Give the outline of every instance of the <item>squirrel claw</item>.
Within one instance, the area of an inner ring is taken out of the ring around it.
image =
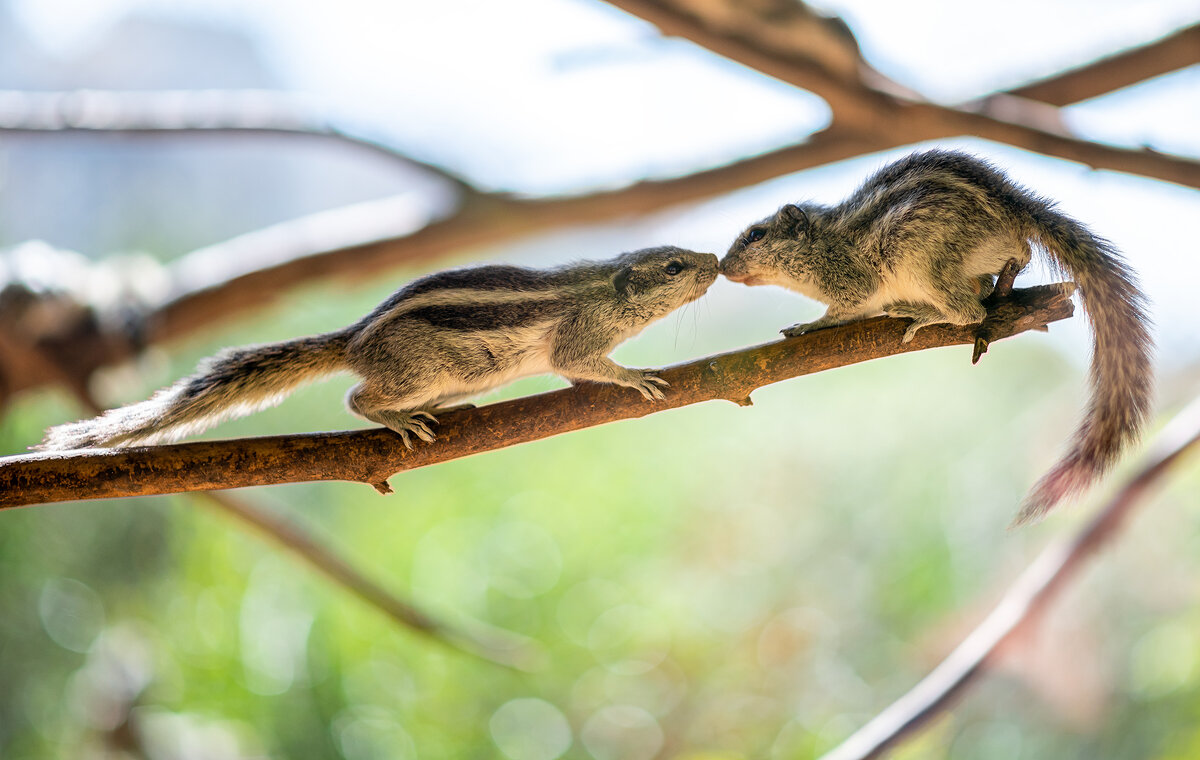
[[[411,423],[411,432],[423,441],[427,443],[432,443],[435,439],[435,435],[425,422],[414,418]]]
[[[843,320],[827,316],[824,316],[816,320],[804,323],[798,323],[786,328],[779,330],[781,334],[788,338],[795,337],[827,328],[834,327],[843,324]]]
[[[406,447],[411,451],[414,447],[412,436],[416,436],[419,440],[429,443],[435,442],[436,437],[427,423],[419,417],[427,417],[431,423],[436,423],[436,419],[426,411],[413,411],[415,412],[387,414],[384,418],[375,420],[384,424],[399,436]]]
[[[669,386],[669,383],[649,370],[644,370],[640,372],[640,377],[634,382],[633,387],[641,393],[646,400],[652,401],[665,399],[665,395],[660,388]]]

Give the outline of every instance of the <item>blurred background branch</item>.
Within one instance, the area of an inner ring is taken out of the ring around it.
[[[452,183],[461,194],[478,192],[469,182],[447,170],[413,158],[379,141],[358,135],[336,125],[326,112],[310,100],[284,91],[248,90],[115,91],[89,90],[54,92],[0,90],[0,133],[53,137],[73,133],[150,138],[228,139],[232,137],[277,136],[345,143],[406,168],[427,172]]]
[[[1130,48],[1051,76],[1008,90],[1005,94],[1039,101],[1060,107],[1097,97],[1173,71],[1200,63],[1200,24],[1188,26],[1152,42]]]
[[[821,756],[823,760],[865,760],[878,757],[906,736],[921,729],[949,707],[984,674],[995,659],[1005,657],[1005,648],[1026,630],[1037,625],[1039,618],[1099,551],[1116,538],[1130,515],[1200,443],[1200,397],[1173,418],[1157,435],[1136,472],[1125,483],[1076,534],[1051,542],[1014,582],[990,614],[928,676],[831,751]]]
[[[399,626],[412,630],[446,646],[500,665],[530,671],[546,667],[545,654],[536,642],[512,632],[474,621],[462,621],[455,626],[436,619],[386,589],[363,572],[349,559],[315,538],[294,521],[272,514],[264,507],[228,493],[207,492],[195,495],[199,502],[228,515],[259,532],[331,581],[381,612]]]
[[[665,34],[687,38],[707,49],[800,88],[810,90],[827,102],[834,113],[830,130],[854,133],[878,150],[918,141],[972,135],[1083,163],[1093,168],[1130,172],[1195,188],[1200,187],[1200,160],[1143,150],[1126,149],[1078,138],[1070,133],[1054,109],[1002,102],[1002,94],[990,96],[987,112],[974,112],[930,102],[905,92],[901,96],[881,89],[864,63],[849,68],[843,61],[850,42],[841,47],[813,44],[809,35],[789,35],[778,31],[795,21],[810,29],[813,12],[800,2],[745,4],[727,0],[715,3],[693,0],[608,0],[613,4],[654,23]],[[1157,64],[1133,70],[1145,77],[1162,73],[1162,66],[1181,67],[1197,62],[1194,33],[1178,41],[1173,39],[1149,45],[1145,55],[1121,59],[1114,67],[1130,74],[1124,63],[1152,58]],[[820,38],[841,37],[851,34],[844,22],[826,19]],[[1113,67],[1105,61],[1085,68],[1098,79]],[[1113,88],[1130,85],[1129,79],[1107,76],[1104,81]],[[1078,68],[1064,86],[1072,86],[1085,76]],[[1036,92],[1052,92],[1050,83]],[[1161,57],[1164,48],[1174,56]]]

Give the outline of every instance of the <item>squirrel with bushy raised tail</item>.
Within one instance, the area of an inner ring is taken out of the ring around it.
[[[1052,266],[1065,271],[1076,283],[1094,333],[1090,402],[1065,456],[1039,481],[1025,501],[1016,523],[1036,521],[1063,498],[1080,493],[1112,465],[1125,445],[1137,439],[1151,406],[1152,379],[1150,321],[1135,275],[1112,245],[984,161],[960,152],[934,150],[910,155],[879,170],[843,202],[833,206],[810,203],[783,206],[777,213],[745,229],[720,263],[726,278],[750,285],[777,284],[829,305],[823,317],[787,328],[782,333],[792,336],[878,314],[912,319],[902,339],[907,342],[924,326],[938,324],[971,325],[987,316],[982,301],[991,293],[997,276],[1011,258],[1022,269],[1030,260],[1033,247],[1046,253]]]
[[[98,417],[49,429],[40,450],[120,446],[171,441],[208,429],[224,419],[245,415],[275,404],[302,384],[345,370],[362,379],[346,396],[349,411],[394,430],[410,449],[413,436],[431,443],[436,413],[518,378],[552,372],[569,380],[611,383],[636,389],[648,400],[662,399],[666,382],[651,371],[624,367],[607,358],[611,350],[652,323],[704,294],[717,277],[717,256],[673,247],[659,247],[630,252],[608,261],[584,262],[547,270],[491,265],[435,273],[404,286],[356,324],[334,332],[271,344],[228,349],[202,362],[197,371],[145,401],[110,410]]]

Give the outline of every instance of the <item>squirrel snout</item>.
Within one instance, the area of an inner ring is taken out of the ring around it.
[[[718,272],[727,278],[736,281],[747,274],[745,264],[735,254],[731,253],[719,261],[718,268]]]
[[[719,271],[728,281],[749,285],[763,284],[764,280],[761,276],[757,276],[750,265],[735,254],[731,253],[725,256],[719,264]]]

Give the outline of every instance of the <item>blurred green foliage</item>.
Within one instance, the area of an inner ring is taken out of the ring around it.
[[[922,352],[794,380],[758,391],[751,409],[711,403],[435,466],[395,477],[387,498],[360,484],[325,483],[260,489],[242,496],[306,525],[395,591],[448,621],[482,621],[532,637],[546,649],[547,667],[525,674],[470,657],[395,624],[242,526],[190,496],[43,506],[0,513],[0,756],[5,758],[192,757],[396,758],[469,757],[638,759],[810,758],[829,748],[911,685],[963,636],[1043,543],[1086,518],[1088,506],[1067,510],[1034,529],[1006,531],[1021,494],[1053,457],[1075,419],[1084,373],[1031,334],[998,344],[976,368],[966,347]],[[897,758],[1183,758],[1200,756],[1200,486],[1194,467],[1178,473],[1028,641],[932,729],[896,753]],[[406,274],[369,291],[307,290],[257,318],[148,359],[134,372],[111,372],[104,388],[112,403],[140,398],[221,346],[331,329],[360,315]],[[764,340],[789,319],[770,311],[715,315],[702,303],[697,312],[666,320],[615,354],[624,364],[653,366]],[[222,437],[359,426],[341,407],[343,379],[305,389],[276,409],[224,425],[209,435]],[[49,391],[20,401],[2,422],[2,451],[16,452],[38,440],[44,427],[81,414],[64,395]],[[538,377],[505,389],[498,396],[537,392],[560,382]]]

